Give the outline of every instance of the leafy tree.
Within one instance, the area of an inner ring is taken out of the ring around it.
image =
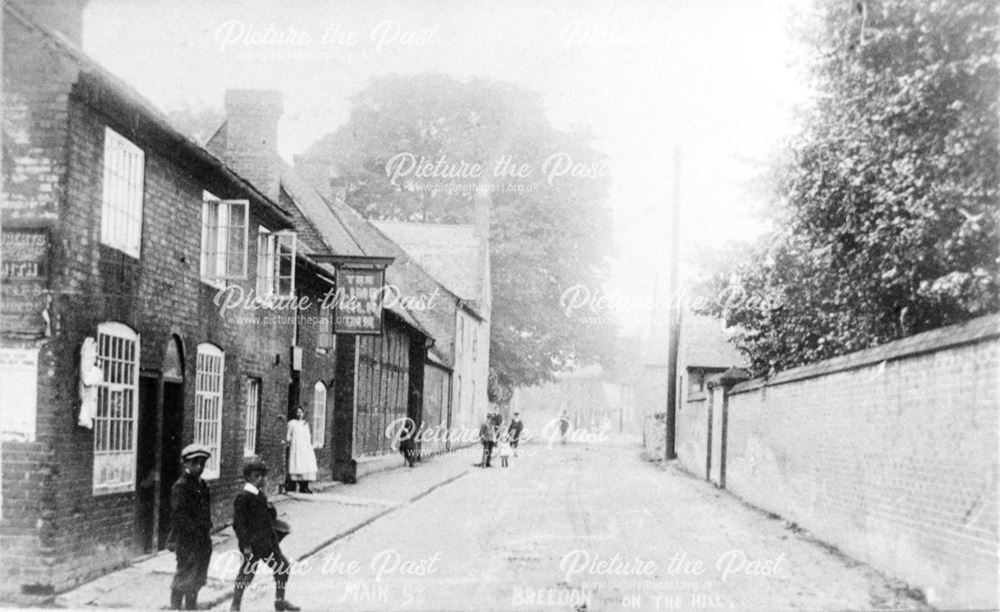
[[[780,229],[756,247],[754,256],[735,268],[736,276],[749,296],[765,296],[772,307],[709,307],[743,329],[737,344],[751,357],[756,373],[763,374],[852,351],[999,310],[998,275],[1000,252],[1000,122],[998,52],[998,3],[991,0],[865,0],[861,2],[819,1],[816,22],[804,37],[811,50],[817,102],[805,114],[804,126],[775,175]],[[711,288],[715,292],[732,280],[730,271],[715,278]]]
[[[353,108],[347,124],[318,140],[307,153],[333,160],[343,170],[348,188],[347,202],[368,218],[447,223],[473,223],[475,187],[491,188],[491,274],[492,278],[491,397],[500,400],[512,386],[536,384],[575,364],[599,361],[612,353],[614,330],[607,325],[583,325],[566,315],[560,305],[562,292],[579,283],[596,290],[606,271],[605,257],[610,247],[610,213],[603,205],[608,192],[602,157],[591,145],[592,137],[584,130],[558,130],[549,123],[538,93],[507,83],[482,80],[463,82],[441,74],[378,77],[352,99]],[[406,164],[423,160],[439,170],[403,172]]]

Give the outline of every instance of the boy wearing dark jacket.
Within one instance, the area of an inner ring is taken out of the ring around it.
[[[244,465],[243,474],[246,483],[234,500],[234,512],[233,527],[244,559],[236,579],[231,609],[240,610],[244,590],[252,582],[258,561],[268,563],[274,574],[275,584],[275,611],[295,611],[301,609],[285,599],[285,590],[291,565],[280,549],[278,536],[275,532],[275,519],[271,514],[266,496],[263,491],[268,467],[262,460],[255,458]]]
[[[508,434],[510,441],[510,445],[513,450],[514,456],[517,456],[517,450],[523,429],[523,422],[520,418],[520,412],[516,410],[508,428]]]
[[[181,609],[182,605],[190,610],[197,609],[198,590],[206,584],[207,572],[212,552],[210,533],[212,527],[210,490],[207,483],[200,478],[211,452],[200,444],[191,444],[184,448],[181,453],[183,472],[171,488],[171,510],[172,530],[168,539],[176,554],[177,568],[171,586],[170,609]]]

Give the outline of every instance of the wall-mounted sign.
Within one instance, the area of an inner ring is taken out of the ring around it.
[[[379,335],[382,331],[384,270],[341,267],[337,269],[334,308],[334,326],[336,334],[364,334]]]
[[[0,305],[0,333],[24,336],[43,336],[46,332],[46,324],[43,314],[45,310],[48,284],[49,242],[49,232],[47,228],[5,228],[0,235]]]

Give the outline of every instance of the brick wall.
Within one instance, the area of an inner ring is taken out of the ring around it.
[[[54,301],[51,309],[53,337],[37,341],[2,340],[4,346],[39,346],[36,435],[33,442],[4,441],[2,552],[0,556],[0,583],[5,599],[16,593],[44,594],[62,590],[127,562],[139,554],[136,493],[93,496],[93,431],[77,426],[78,350],[85,336],[94,336],[99,322],[121,321],[140,333],[140,373],[157,381],[168,345],[176,336],[182,344],[184,367],[182,445],[192,442],[197,345],[204,342],[218,345],[225,353],[220,477],[212,481],[214,522],[219,528],[231,520],[232,497],[241,485],[246,376],[261,378],[260,453],[276,467],[280,483],[290,369],[291,323],[238,320],[238,311],[223,315],[214,301],[217,290],[199,279],[202,189],[207,189],[223,198],[246,198],[246,193],[229,179],[207,170],[159,139],[146,116],[131,108],[91,74],[79,72],[72,60],[17,17],[4,14],[4,163],[3,220],[51,227],[50,282]],[[100,244],[104,125],[110,126],[145,150],[142,256],[138,261]],[[252,207],[250,228],[263,224],[273,228],[274,216]],[[256,258],[256,236],[250,232],[250,273]],[[307,368],[333,367],[314,358],[304,360]],[[245,290],[254,286],[252,278],[241,282]]]
[[[998,383],[1000,371],[1000,317],[994,316],[923,334],[858,353],[785,372],[765,383],[753,381],[734,387],[729,398],[726,487],[755,506],[778,513],[846,552],[924,591],[931,604],[947,607],[997,607],[998,579]]]
[[[3,18],[3,191],[0,203],[0,224],[22,223],[55,229],[60,205],[65,193],[68,99],[74,73],[66,68],[61,58],[48,47],[39,43],[37,33],[25,25],[18,16],[5,11]],[[51,409],[65,393],[65,388],[50,384],[42,374],[53,371],[57,363],[55,347],[46,341],[20,341],[4,337],[3,347],[39,348],[37,396],[36,435],[32,442],[3,441],[3,520],[0,524],[0,595],[21,594],[44,594],[51,591],[51,565],[38,554],[53,545],[52,507],[54,490],[51,485],[59,475],[51,424],[59,418]],[[52,262],[65,255],[60,243],[52,234],[50,255]]]
[[[274,420],[274,406],[283,418],[289,366],[287,357],[277,364],[272,356],[286,352],[290,344],[289,325],[264,325],[236,322],[234,312],[224,318],[214,302],[217,289],[201,282],[198,266],[200,255],[201,191],[210,186],[224,198],[233,194],[204,183],[155,151],[149,142],[91,106],[74,98],[70,106],[70,147],[66,202],[62,208],[61,241],[68,246],[64,259],[55,266],[59,291],[54,324],[57,336],[49,343],[55,356],[52,369],[39,375],[53,391],[52,401],[39,405],[39,433],[59,440],[58,450],[47,467],[54,474],[44,488],[53,496],[52,503],[42,508],[44,530],[38,551],[50,573],[47,582],[57,591],[127,562],[137,554],[135,529],[136,505],[134,492],[96,496],[92,495],[93,431],[76,426],[77,350],[85,337],[94,335],[99,322],[116,321],[127,324],[141,334],[140,370],[156,376],[170,339],[175,335],[182,341],[185,373],[182,445],[193,441],[197,345],[205,342],[218,346],[226,354],[221,441],[221,475],[210,482],[213,490],[213,521],[220,527],[231,520],[231,498],[242,484],[240,474],[243,438],[244,377],[249,374],[262,378],[262,424]],[[100,209],[104,128],[107,124],[129,137],[146,150],[142,259],[136,261],[100,243]],[[283,448],[283,428],[262,428],[262,452],[278,464]]]
[[[679,388],[679,392],[685,398],[680,401],[676,416],[675,451],[677,455],[677,460],[690,472],[701,476],[705,476],[708,439],[708,429],[709,399],[707,393],[701,393],[694,397],[688,398],[685,390]]]

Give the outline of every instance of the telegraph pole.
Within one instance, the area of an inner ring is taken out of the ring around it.
[[[680,205],[681,149],[679,145],[675,147],[673,196],[671,204],[670,237],[670,258],[667,288],[668,300],[668,342],[666,428],[665,443],[665,461],[677,458],[675,448],[678,352],[681,307],[678,297],[678,254]]]

